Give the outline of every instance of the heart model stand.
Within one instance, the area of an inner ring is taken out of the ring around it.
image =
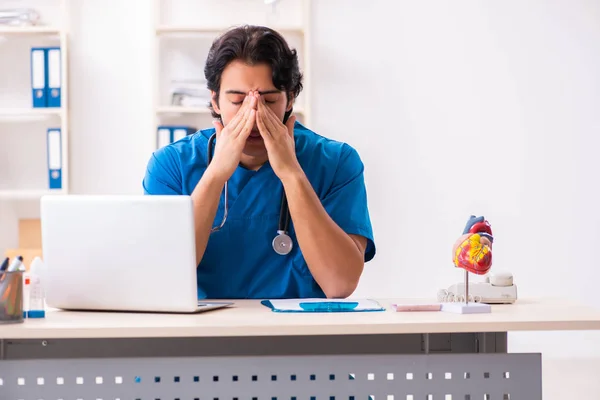
[[[464,302],[448,302],[442,303],[441,311],[453,313],[464,314],[491,313],[491,307],[489,304],[474,302],[469,302],[469,273],[472,272],[479,275],[487,273],[491,267],[492,261],[492,255],[491,250],[493,239],[491,228],[489,224],[484,217],[476,217],[472,215],[469,219],[465,228],[463,234],[455,244],[453,251],[454,261],[455,266],[464,269]]]
[[[464,314],[491,313],[491,305],[483,303],[469,302],[469,292],[468,288],[469,276],[469,272],[465,270],[465,302],[448,302],[442,303],[441,311],[453,313]]]

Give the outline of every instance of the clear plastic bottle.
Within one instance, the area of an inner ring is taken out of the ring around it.
[[[32,261],[29,273],[30,282],[29,285],[29,309],[27,313],[28,318],[45,318],[45,296],[42,279],[43,273],[43,262],[38,256]]]
[[[29,310],[30,292],[30,275],[28,271],[23,271],[23,318],[27,318],[27,314]]]

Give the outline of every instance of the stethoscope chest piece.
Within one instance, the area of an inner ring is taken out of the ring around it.
[[[292,249],[293,245],[292,239],[286,233],[282,231],[278,231],[278,235],[273,239],[273,248],[276,253],[280,255],[286,255],[290,253]]]

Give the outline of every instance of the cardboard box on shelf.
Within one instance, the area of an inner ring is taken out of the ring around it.
[[[42,253],[41,226],[40,219],[19,219],[18,244],[18,248],[8,249],[5,252],[4,256],[10,258],[11,260],[19,256],[23,256],[23,262],[27,270],[29,270],[31,263],[36,256],[42,258]]]
[[[20,248],[31,249],[37,249],[42,248],[41,229],[41,223],[40,219],[20,219],[19,222],[19,240],[18,245]]]

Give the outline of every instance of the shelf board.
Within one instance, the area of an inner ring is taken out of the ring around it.
[[[234,26],[209,27],[195,26],[187,26],[165,25],[159,25],[156,29],[156,34],[179,34],[183,33],[204,34],[218,34],[228,30]],[[272,29],[282,33],[286,33],[303,34],[304,32],[303,28],[299,27],[272,27]]]
[[[210,115],[210,110],[205,107],[195,107],[173,106],[162,106],[157,108],[157,113],[162,114],[203,114]],[[294,113],[299,114],[303,114],[303,110],[300,106],[300,108],[294,108]]]
[[[210,115],[210,110],[205,107],[195,107],[173,106],[162,106],[157,108],[157,113],[164,114],[205,114]]]
[[[61,31],[60,28],[49,26],[0,26],[0,35],[19,35],[42,34],[54,34],[58,35]]]
[[[62,112],[62,108],[0,108],[0,117],[25,116],[44,116],[55,115],[59,116]]]
[[[61,189],[34,190],[27,190],[0,190],[0,200],[39,200],[42,196],[47,195],[64,195],[67,193]]]

